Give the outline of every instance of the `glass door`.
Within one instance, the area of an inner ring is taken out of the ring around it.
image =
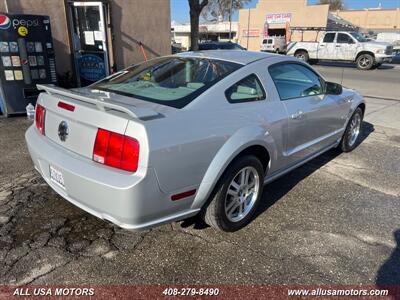
[[[97,81],[109,75],[109,61],[107,45],[107,40],[105,16],[106,6],[104,2],[87,2],[69,1],[70,19],[70,28],[75,68],[79,86],[85,86]]]

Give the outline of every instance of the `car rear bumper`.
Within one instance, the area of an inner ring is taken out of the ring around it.
[[[52,189],[62,197],[78,207],[97,217],[107,220],[123,228],[131,230],[141,230],[195,215],[199,211],[190,209],[194,196],[180,201],[171,201],[170,196],[161,191],[154,168],[140,169],[134,174],[104,166],[90,160],[63,148],[55,143],[39,134],[33,125],[27,131],[25,136],[30,154],[36,169]],[[61,187],[50,179],[50,165],[63,174],[65,188]]]

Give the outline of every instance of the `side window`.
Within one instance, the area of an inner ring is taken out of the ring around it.
[[[293,98],[297,98],[310,96],[323,94],[324,92],[321,78],[309,68],[300,64],[290,63],[284,64],[277,64],[269,67],[269,72],[274,82],[279,94],[281,100],[288,100]]]
[[[325,35],[323,41],[325,43],[333,43],[335,37],[335,33],[328,33],[326,34]]]
[[[337,39],[337,43],[351,43],[352,41],[351,37],[348,34],[338,33]]]
[[[251,74],[243,79],[236,83],[225,91],[225,95],[229,103],[239,103],[246,102],[263,100],[266,98],[264,90],[258,78],[255,74]]]

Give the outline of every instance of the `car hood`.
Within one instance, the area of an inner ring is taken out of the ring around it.
[[[392,44],[385,42],[369,41],[367,42],[360,43],[366,48],[368,47],[375,48],[384,48],[384,49],[390,46],[392,46]]]

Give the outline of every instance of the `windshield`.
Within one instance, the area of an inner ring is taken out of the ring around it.
[[[95,89],[107,91],[148,101],[178,108],[182,108],[193,100],[202,93],[224,77],[241,67],[241,65],[235,63],[217,60],[202,58],[164,57],[133,66],[117,73],[113,76],[105,79],[90,86],[91,89]]]
[[[368,40],[361,34],[357,32],[350,32],[351,35],[359,42],[367,42]]]

